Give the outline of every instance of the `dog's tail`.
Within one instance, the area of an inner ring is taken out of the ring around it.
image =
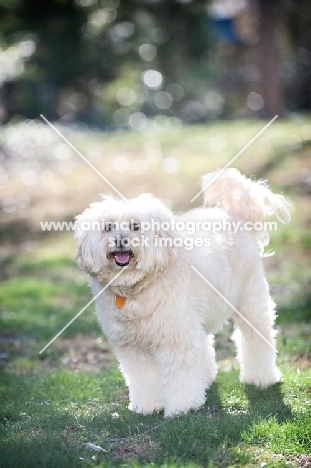
[[[204,194],[204,206],[210,207],[213,206],[219,207],[235,218],[253,223],[262,222],[269,216],[275,215],[279,221],[286,223],[290,221],[290,212],[292,208],[292,204],[282,195],[272,193],[266,182],[262,180],[254,181],[243,176],[237,169],[230,168],[223,170],[219,170],[204,176],[202,186]],[[256,231],[256,236],[261,246],[267,245],[269,241],[269,235],[264,228],[261,232]]]

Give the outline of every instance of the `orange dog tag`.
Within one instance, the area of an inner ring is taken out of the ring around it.
[[[119,309],[124,307],[125,303],[125,298],[121,296],[117,295],[115,297],[115,304],[118,309],[119,307]]]

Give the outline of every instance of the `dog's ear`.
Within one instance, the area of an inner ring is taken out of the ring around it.
[[[172,262],[173,262],[176,256],[176,249],[174,245],[174,238],[173,233],[169,230],[164,230],[160,228],[158,229],[147,230],[143,232],[145,242],[142,243],[139,253],[139,258],[137,264],[137,268],[147,272],[156,271],[163,271]],[[154,219],[155,222],[162,223],[163,218]]]
[[[91,230],[92,222],[97,222],[101,215],[103,202],[98,203],[93,203],[84,211],[75,218],[75,229],[74,236],[78,242],[78,250],[76,256],[76,262],[79,268],[91,274],[95,267],[95,259],[96,235],[97,232]]]
[[[79,268],[87,272],[87,273],[91,273],[93,271],[95,263],[93,258],[91,246],[91,242],[89,237],[89,233],[87,233],[79,240],[79,244],[77,253],[76,258],[76,262]]]
[[[177,254],[175,245],[174,244],[174,234],[169,230],[167,231],[160,231],[156,233],[154,254],[155,264],[157,269],[161,270],[167,268],[175,259]]]

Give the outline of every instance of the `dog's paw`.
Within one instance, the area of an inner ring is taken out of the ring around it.
[[[128,407],[129,410],[135,413],[146,415],[151,414],[155,412],[157,412],[163,409],[163,405],[144,405],[146,406],[135,405],[132,403],[130,403]]]
[[[282,375],[280,370],[276,367],[275,366],[271,373],[266,372],[246,373],[242,374],[240,379],[243,383],[256,385],[258,387],[262,388],[266,388],[279,382],[280,382]]]

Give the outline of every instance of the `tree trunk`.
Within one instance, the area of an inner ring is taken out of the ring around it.
[[[258,30],[257,63],[261,76],[259,84],[259,93],[262,97],[264,101],[264,106],[260,113],[261,117],[269,118],[277,115],[281,116],[284,115],[283,98],[283,89],[280,71],[280,58],[278,46],[278,36],[280,19],[282,12],[282,0],[258,0],[258,15],[259,19]]]

